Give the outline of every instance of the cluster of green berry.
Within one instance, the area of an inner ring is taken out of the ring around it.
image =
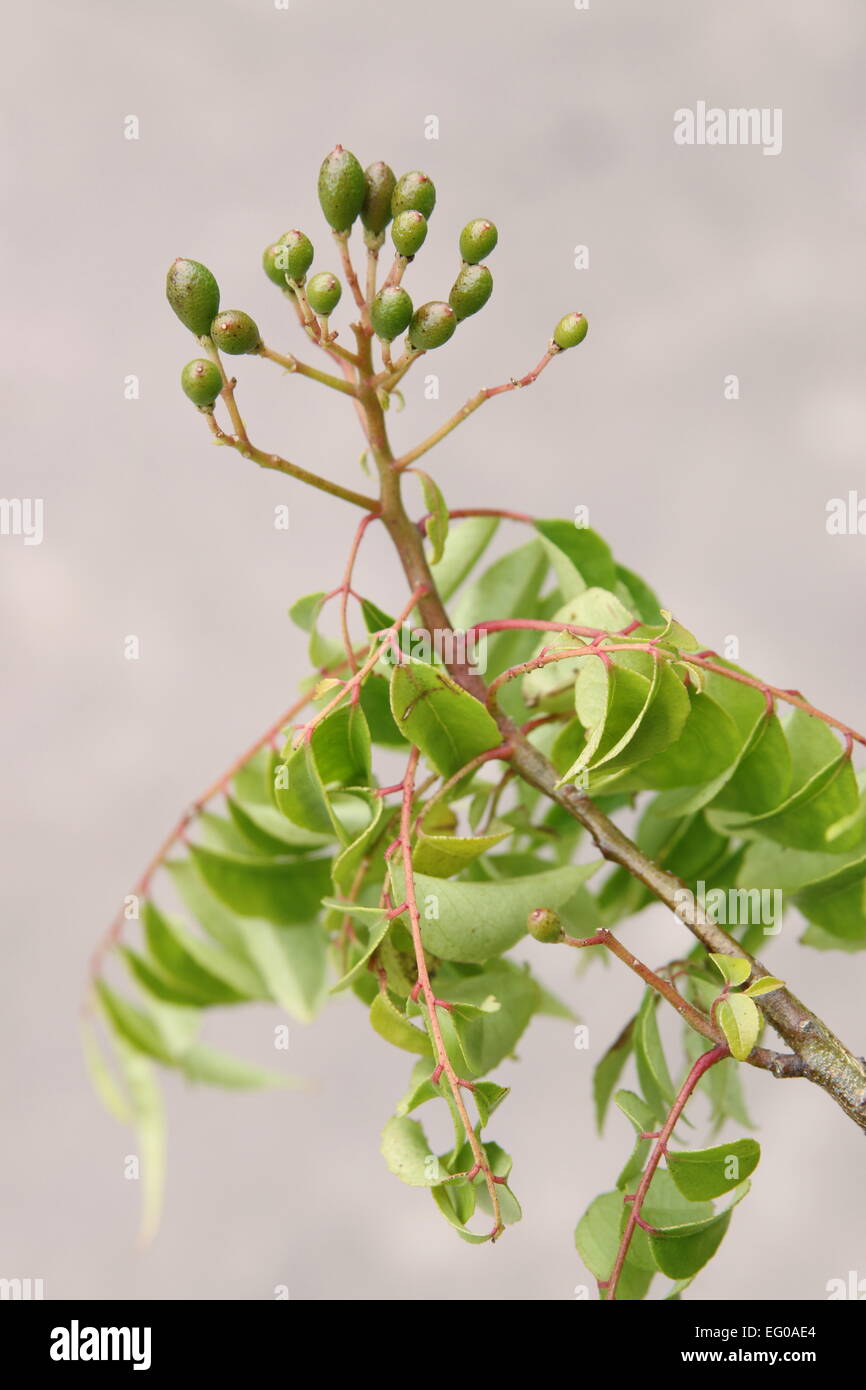
[[[390,344],[405,331],[410,355],[440,347],[452,337],[459,322],[482,309],[492,295],[493,276],[483,261],[497,245],[498,229],[488,219],[474,219],[465,225],[458,241],[462,262],[447,302],[434,300],[416,307],[400,281],[406,267],[424,243],[436,201],[436,188],[428,175],[416,169],[397,179],[389,166],[380,160],[364,170],[352,153],[338,144],[321,164],[317,191],[322,212],[339,241],[346,238],[356,220],[360,218],[368,251],[377,256],[389,224],[396,257],[385,283],[367,304],[370,326],[382,343],[386,362],[390,362]],[[262,344],[257,324],[244,311],[219,311],[219,287],[209,269],[194,260],[177,259],[168,272],[167,297],[181,321],[208,344],[230,354],[257,352]],[[320,271],[306,279],[314,258],[313,244],[301,230],[293,229],[265,248],[262,260],[265,274],[288,295],[296,297],[323,322],[327,338],[327,320],[341,300],[342,284],[332,271]],[[195,359],[182,370],[182,390],[200,408],[210,409],[225,384],[218,360]],[[572,312],[558,322],[550,343],[550,351],[562,350],[580,343],[588,331],[585,316]]]

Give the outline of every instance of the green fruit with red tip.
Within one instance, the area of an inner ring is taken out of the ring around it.
[[[399,286],[384,286],[375,297],[371,305],[370,314],[373,328],[378,337],[386,341],[390,342],[406,330],[411,320],[413,312],[412,300],[406,290]]]
[[[382,234],[392,218],[391,201],[396,184],[396,178],[390,167],[382,161],[378,161],[368,166],[364,173],[365,185],[365,195],[360,214],[362,223],[366,231],[376,237]]]
[[[585,338],[588,331],[588,323],[583,313],[573,312],[563,317],[556,326],[553,335],[553,341],[559,349],[564,350],[577,345]]]
[[[532,937],[540,942],[550,944],[562,941],[565,933],[559,916],[549,908],[536,908],[529,913],[527,921],[527,928]]]
[[[223,384],[221,374],[216,364],[206,359],[195,359],[186,364],[181,373],[181,386],[186,395],[197,407],[204,408],[211,406],[221,392]]]
[[[457,316],[450,305],[440,301],[431,301],[421,306],[414,314],[410,323],[408,336],[411,347],[416,350],[430,350],[441,346],[451,338],[457,326]]]
[[[398,214],[394,219],[391,230],[391,234],[394,245],[399,254],[407,258],[413,257],[423,244],[427,234],[428,226],[426,217],[418,211],[408,210]]]
[[[202,264],[191,259],[177,258],[169,269],[166,281],[166,293],[170,306],[183,324],[199,337],[209,333],[211,323],[219,309],[220,291],[213,274]]]
[[[432,180],[421,171],[412,171],[401,176],[395,186],[391,201],[391,210],[394,217],[405,211],[418,211],[429,219],[436,203],[436,191]]]
[[[475,219],[466,224],[460,235],[459,246],[462,259],[468,264],[477,264],[491,254],[498,242],[498,231],[493,223],[485,219]]]
[[[321,165],[318,181],[318,196],[323,213],[330,226],[337,232],[347,232],[359,214],[364,203],[367,187],[364,172],[355,156],[338,144],[325,159]]]
[[[463,267],[453,285],[449,297],[449,303],[456,313],[458,320],[462,320],[478,312],[489,300],[493,287],[493,278],[487,266],[467,264]]]
[[[266,274],[275,283],[286,289],[288,279],[302,284],[314,257],[314,249],[308,237],[301,231],[294,229],[285,234],[265,250],[263,257],[263,264]]]
[[[231,355],[239,355],[255,351],[261,345],[261,337],[258,327],[252,318],[245,311],[222,311],[217,315],[210,327],[210,334],[217,348]]]
[[[307,300],[314,312],[322,316],[328,316],[338,304],[342,293],[342,287],[338,278],[330,272],[319,272],[310,279],[306,287]]]

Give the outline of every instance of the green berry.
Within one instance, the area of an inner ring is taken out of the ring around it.
[[[310,306],[316,314],[327,316],[334,310],[339,302],[342,292],[342,287],[338,278],[330,272],[319,272],[310,279],[306,287],[307,298]]]
[[[285,248],[281,247],[279,243],[274,243],[266,247],[262,255],[262,265],[266,274],[271,281],[282,288],[287,290],[286,271],[284,267],[286,259]]]
[[[477,264],[491,254],[498,241],[498,231],[493,223],[485,219],[475,219],[466,224],[460,235],[459,246],[462,259],[469,264]]]
[[[364,173],[356,157],[338,144],[325,159],[321,165],[318,181],[318,194],[321,207],[327,221],[335,231],[344,232],[350,229],[364,203],[367,187]]]
[[[382,288],[372,302],[370,312],[373,329],[379,338],[391,342],[408,327],[413,313],[413,303],[407,291],[400,286],[391,285]]]
[[[527,921],[527,928],[530,934],[537,940],[544,943],[554,943],[562,941],[564,933],[561,921],[557,913],[547,908],[536,908],[529,913]]]
[[[278,241],[267,248],[263,256],[263,263],[266,274],[275,283],[286,289],[288,279],[302,283],[314,257],[314,249],[308,237],[302,232],[296,229],[284,234]]]
[[[212,273],[202,264],[193,260],[177,258],[169,269],[166,281],[166,295],[173,310],[182,323],[199,337],[209,333],[211,323],[219,309],[220,294],[218,285]]]
[[[585,338],[588,331],[588,322],[582,313],[574,312],[566,315],[558,323],[553,334],[553,341],[559,349],[564,350],[577,345]]]
[[[436,200],[435,186],[429,176],[420,171],[413,171],[404,175],[397,181],[391,200],[391,211],[395,218],[401,212],[409,210],[421,212],[427,219],[431,216]]]
[[[200,407],[210,407],[222,390],[222,376],[216,364],[206,359],[195,359],[186,364],[181,373],[181,383],[183,391],[194,404]]]
[[[242,311],[235,310],[222,312],[216,316],[210,328],[210,334],[217,348],[231,355],[238,355],[255,351],[261,343],[261,336],[257,325],[249,315]]]
[[[379,161],[370,165],[364,173],[365,183],[365,195],[360,214],[364,228],[375,237],[381,235],[391,220],[391,201],[396,183],[395,175],[386,163]]]
[[[439,347],[450,339],[457,327],[457,317],[450,305],[440,301],[432,301],[423,305],[414,313],[409,328],[409,340],[411,347],[417,350],[427,350]]]
[[[493,287],[493,278],[488,268],[482,265],[466,265],[460,271],[449,294],[449,302],[459,321],[474,314],[484,307],[490,297]]]
[[[418,211],[408,210],[398,213],[394,219],[391,230],[392,239],[399,254],[411,259],[420,248],[427,235],[428,226],[426,217]]]

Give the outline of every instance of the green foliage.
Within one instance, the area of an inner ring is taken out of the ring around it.
[[[282,1067],[241,1062],[201,1042],[205,1011],[269,1001],[298,1023],[312,1020],[334,994],[354,994],[379,1041],[411,1056],[408,1084],[381,1132],[384,1163],[406,1185],[429,1188],[438,1213],[469,1244],[492,1240],[522,1215],[510,1185],[512,1159],[486,1132],[508,1122],[508,1086],[521,1040],[536,1015],[570,1023],[573,1009],[538,983],[530,966],[536,943],[594,946],[573,991],[578,998],[614,929],[651,904],[650,877],[592,857],[563,788],[573,788],[625,825],[641,857],[682,880],[682,902],[726,931],[728,949],[708,954],[701,944],[656,976],[632,957],[631,966],[650,984],[633,1019],[614,1022],[591,1081],[598,1130],[615,1106],[635,1132],[613,1187],[591,1201],[576,1229],[577,1251],[606,1296],[615,1269],[616,1299],[642,1299],[660,1274],[676,1298],[718,1249],[760,1157],[754,1138],[718,1138],[729,1122],[749,1128],[738,1064],[752,1059],[778,978],[755,973],[749,953],[769,946],[792,905],[808,923],[802,942],[818,950],[866,948],[866,790],[852,767],[851,744],[809,705],[706,650],[595,531],[555,517],[532,522],[528,540],[486,559],[500,516],[453,517],[433,474],[414,462],[489,397],[531,382],[541,369],[470,399],[457,418],[399,461],[391,456],[383,412],[416,355],[446,344],[460,322],[486,304],[493,281],[483,261],[499,239],[493,223],[478,218],[462,228],[460,269],[449,299],[414,305],[399,279],[426,238],[437,191],[419,170],[396,178],[381,160],[366,169],[339,144],[322,163],[317,192],[360,312],[354,354],[308,314],[327,318],[340,303],[341,282],[328,271],[306,278],[314,250],[305,234],[293,230],[266,248],[263,268],[304,320],[308,336],[345,370],[339,380],[290,361],[290,366],[353,395],[383,479],[382,512],[370,505],[343,584],[299,597],[289,615],[308,637],[309,667],[300,702],[239,767],[185,817],[109,937],[94,979],[95,1012],[84,1027],[85,1058],[97,1092],[114,1117],[134,1129],[143,1166],[144,1234],[154,1232],[164,1179],[164,1118],[156,1077],[160,1068],[206,1085],[250,1089],[299,1085]],[[216,359],[190,362],[181,381],[218,438],[272,468],[285,462],[218,428],[210,410],[219,397],[234,405],[214,347],[240,356],[261,346],[257,324],[239,311],[219,311],[219,286],[201,263],[178,259],[168,272],[167,295],[176,314]],[[413,593],[361,596],[351,587],[355,551],[375,515],[396,541]],[[416,646],[417,637],[462,636],[484,634],[480,664]],[[366,300],[349,266],[347,233],[360,215],[369,256]],[[585,339],[588,321],[574,312],[559,321],[542,364]],[[415,472],[427,514],[415,525],[392,499],[403,473]],[[424,1129],[429,1105],[445,1108],[454,1126],[453,1146],[433,1154]],[[376,260],[389,222],[399,257],[376,293]],[[683,1135],[695,1133],[698,1091],[714,1144],[685,1148]],[[686,1033],[681,1047],[670,1040],[674,981]],[[449,602],[453,630],[429,633],[440,602]],[[529,771],[514,760],[522,725],[530,747]],[[389,344],[407,330],[408,350],[392,363]],[[549,757],[559,784],[535,774]],[[381,373],[369,367],[373,346],[382,353]],[[348,631],[357,614],[367,637]],[[395,785],[395,754],[407,767]]]

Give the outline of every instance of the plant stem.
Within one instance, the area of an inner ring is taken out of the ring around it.
[[[599,1285],[607,1291],[607,1301],[615,1301],[616,1292],[634,1232],[639,1222],[641,1209],[660,1161],[666,1152],[666,1147],[684,1108],[705,1073],[714,1065],[729,1055],[727,1045],[720,1045],[704,1053],[696,1060],[684,1082],[658,1137],[636,1193],[630,1200],[630,1211],[620,1243],[610,1278]]]
[[[322,372],[291,355],[283,355],[262,344],[257,350],[258,355],[283,367],[286,371],[307,377],[316,381],[344,394],[357,396],[357,389],[351,382],[337,378],[330,374]]]
[[[488,400],[495,396],[533,384],[555,354],[548,350],[534,369],[521,378],[513,378],[508,382],[495,387],[481,389],[472,397],[448,420],[422,442],[395,461],[395,468],[403,470],[439,443],[460,424]]]
[[[377,499],[354,491],[313,473],[273,453],[267,453],[253,445],[247,437],[241,438],[223,433],[212,414],[206,416],[212,432],[220,443],[233,448],[243,456],[257,462],[261,467],[284,473],[319,490],[340,498],[376,515],[380,504]]]

